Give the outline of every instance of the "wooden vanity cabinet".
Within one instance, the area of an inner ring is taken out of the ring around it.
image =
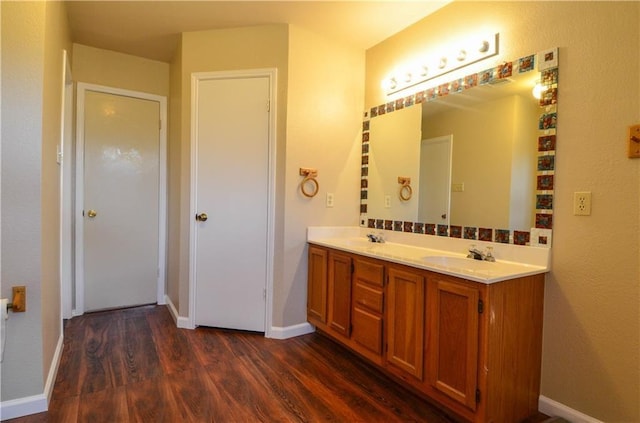
[[[310,323],[317,325],[321,325],[326,324],[327,318],[327,300],[328,278],[327,274],[328,270],[328,249],[310,245],[308,249],[308,276],[307,299],[307,317]]]
[[[403,372],[398,374],[402,379],[407,374],[419,380],[423,380],[425,320],[425,277],[418,272],[409,271],[395,266],[390,266],[388,270],[388,282],[386,294],[387,302],[387,310],[386,353],[387,361],[390,367],[395,367]]]
[[[429,348],[427,352],[429,384],[433,389],[474,411],[479,398],[475,395],[479,392],[478,376],[479,320],[485,303],[480,299],[480,292],[475,283],[462,282],[458,279],[432,273],[427,293],[429,308],[428,328]]]
[[[308,320],[324,333],[360,354],[406,385],[465,420],[476,423],[491,422],[519,422],[537,413],[540,385],[544,283],[543,274],[486,284],[310,244],[309,252]]]
[[[383,344],[384,281],[384,266],[382,262],[356,257],[354,261],[354,271],[352,285],[353,292],[352,317],[352,338],[355,350],[378,364],[382,364]]]

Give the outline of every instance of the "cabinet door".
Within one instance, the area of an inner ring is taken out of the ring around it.
[[[332,251],[329,254],[329,267],[328,290],[329,297],[328,318],[329,327],[339,334],[349,337],[350,333],[351,319],[351,288],[352,260],[349,255],[339,253]]]
[[[388,362],[421,380],[423,376],[424,320],[424,309],[425,281],[422,275],[390,267],[388,271],[387,304],[387,358]]]
[[[477,373],[479,332],[478,321],[478,309],[479,291],[467,285],[444,279],[438,276],[433,279],[429,286],[428,299],[430,339],[429,364],[429,377],[431,385],[437,390],[475,411],[476,405]]]
[[[376,356],[381,356],[382,352],[382,318],[378,315],[356,307],[353,308],[353,326],[352,339],[361,347],[365,348],[368,352],[372,353]]]
[[[313,323],[326,323],[327,319],[327,260],[328,254],[326,249],[313,246],[309,246],[308,255],[308,275],[307,310],[307,317]]]

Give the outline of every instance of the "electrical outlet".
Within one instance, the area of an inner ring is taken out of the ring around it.
[[[385,195],[384,200],[385,209],[386,208],[391,208],[391,196],[389,195]]]
[[[591,214],[591,192],[574,192],[573,214],[579,216],[587,216]]]
[[[464,192],[464,183],[455,183],[453,184],[452,185],[452,192]]]
[[[334,194],[332,193],[327,193],[326,196],[326,207],[329,208],[334,207]]]

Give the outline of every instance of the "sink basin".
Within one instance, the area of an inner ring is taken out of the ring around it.
[[[469,258],[446,256],[427,256],[422,258],[425,263],[441,267],[456,269],[481,270],[489,270],[496,267],[496,263],[484,261],[476,260]]]
[[[363,248],[374,247],[372,246],[383,245],[378,243],[374,243],[370,241],[366,238],[345,238],[347,239],[340,240],[339,243],[343,244],[350,247]]]

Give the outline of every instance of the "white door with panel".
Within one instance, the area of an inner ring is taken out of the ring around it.
[[[420,171],[418,221],[440,224],[449,225],[450,217],[452,147],[453,135],[445,136],[422,140],[420,150]]]
[[[195,249],[194,253],[195,307],[195,325],[265,332],[266,285],[268,276],[268,243],[270,179],[269,117],[270,81],[268,77],[239,77],[198,79],[194,85],[196,99],[195,147],[196,173],[194,182],[195,200]]]
[[[85,90],[82,96],[84,104],[81,140],[79,162],[82,171],[78,187],[82,198],[79,234],[81,238],[80,288],[84,289],[84,311],[89,311],[153,303],[157,301],[159,269],[160,149],[160,102],[99,91]]]

